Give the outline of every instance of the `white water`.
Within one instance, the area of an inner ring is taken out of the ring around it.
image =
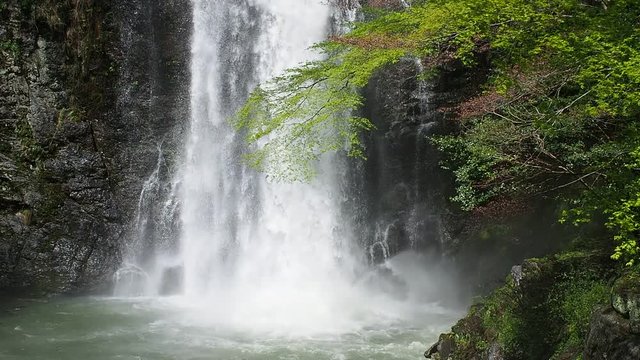
[[[186,326],[203,326],[224,332],[299,337],[353,333],[372,328],[381,329],[398,325],[406,328],[425,327],[430,320],[442,325],[442,318],[452,314],[434,302],[433,282],[438,276],[429,273],[426,259],[409,253],[390,260],[375,269],[368,267],[366,250],[359,246],[340,212],[348,187],[344,186],[344,161],[337,155],[325,157],[318,166],[320,175],[310,184],[274,184],[266,181],[265,176],[243,166],[241,160],[246,148],[241,137],[228,123],[228,119],[244,100],[254,86],[316,55],[307,50],[309,46],[324,39],[328,33],[331,10],[324,0],[194,0],[194,30],[192,42],[191,127],[186,145],[184,163],[178,182],[182,229],[178,254],[157,254],[149,276],[146,294],[153,296],[161,293],[163,267],[182,266],[182,295],[169,299],[181,309],[180,321]],[[136,278],[139,268],[125,268],[124,276]]]
[[[312,57],[307,48],[327,36],[331,9],[317,0],[291,0],[215,1],[195,0],[192,78],[192,121],[183,186],[182,211],[183,226],[182,247],[185,281],[185,295],[189,303],[208,307],[197,318],[236,330],[271,331],[290,333],[352,331],[352,306],[358,296],[351,281],[355,262],[339,229],[339,209],[340,191],[334,183],[340,169],[336,159],[326,159],[327,165],[313,184],[268,184],[262,174],[257,174],[239,165],[243,146],[235,131],[229,127],[227,117],[246,96],[246,89],[236,87],[238,83],[246,83],[250,87]],[[235,36],[251,29],[252,35]],[[220,91],[228,91],[227,101]],[[247,52],[252,59],[246,63]]]

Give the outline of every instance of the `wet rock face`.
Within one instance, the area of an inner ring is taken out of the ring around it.
[[[78,63],[80,57],[69,54],[69,33],[74,24],[50,25],[17,0],[0,3],[0,292],[24,292],[33,295],[67,292],[89,292],[106,291],[114,273],[120,263],[123,246],[130,234],[128,227],[133,217],[142,185],[157,162],[157,144],[163,141],[170,147],[177,141],[178,111],[184,115],[188,100],[182,108],[170,107],[183,101],[189,82],[187,60],[190,6],[188,0],[154,2],[158,22],[178,12],[187,14],[163,25],[143,24],[141,15],[128,10],[132,6],[146,7],[141,1],[100,1],[91,8],[102,34],[92,45],[101,50]],[[137,29],[139,38],[161,39],[156,46],[150,41],[135,56],[125,51],[133,28]],[[122,83],[133,83],[141,89],[134,97],[124,91]],[[70,72],[78,66],[86,66],[84,77],[74,77]],[[172,85],[185,82],[174,91],[166,90]],[[168,36],[168,32],[176,32],[175,39]],[[153,59],[153,52],[164,54]],[[153,74],[163,73],[167,79]]]
[[[454,193],[453,174],[441,168],[441,155],[429,138],[435,135],[448,134],[457,130],[454,108],[457,104],[478,94],[488,75],[488,60],[484,54],[478,54],[479,69],[470,69],[455,61],[439,65],[437,74],[427,79],[421,76],[425,69],[419,59],[405,59],[383,69],[374,76],[364,90],[365,103],[361,114],[375,123],[376,129],[366,135],[364,140],[367,161],[350,165],[352,186],[352,194],[362,206],[355,209],[350,208],[346,216],[358,215],[352,222],[366,225],[357,232],[363,236],[363,243],[369,247],[372,261],[377,262],[404,250],[411,249],[439,254],[456,252],[459,246],[453,241],[466,226],[460,221],[458,211],[447,201]],[[401,1],[388,3],[407,4]]]
[[[489,348],[487,352],[487,360],[504,360],[503,351],[500,346],[499,344],[494,342]]]
[[[191,11],[191,0],[114,0],[114,11],[120,34],[119,45],[121,54],[118,78],[116,85],[118,96],[109,112],[109,121],[100,124],[98,129],[105,144],[105,153],[116,172],[114,191],[116,202],[122,206],[121,212],[127,215],[127,235],[123,240],[123,248],[135,247],[141,258],[135,262],[142,265],[158,246],[170,247],[176,245],[170,242],[176,239],[177,223],[168,229],[163,227],[163,206],[171,191],[172,171],[179,167],[176,163],[182,148],[182,141],[189,114]]]
[[[447,196],[443,194],[447,185],[447,174],[439,168],[439,155],[427,136],[447,131],[442,113],[436,110],[450,97],[449,89],[441,85],[440,79],[424,82],[418,76],[422,70],[419,60],[407,59],[380,71],[371,81],[365,92],[366,101],[362,114],[376,124],[376,130],[366,135],[366,161],[352,167],[360,185],[355,187],[363,190],[358,196],[362,205],[360,222],[368,225],[360,231],[368,244],[373,262],[378,262],[401,251],[409,249],[439,252],[445,236],[441,216]]]
[[[67,69],[69,65],[64,42],[58,30],[36,22],[27,10],[16,1],[7,1],[1,10],[0,41],[4,44],[0,60],[0,206],[0,288],[29,289],[35,294],[75,290],[81,287],[96,289],[97,281],[104,281],[110,265],[118,259],[118,239],[123,229],[118,223],[117,207],[112,198],[106,169],[99,150],[94,146],[91,119],[80,121],[64,109],[69,108],[71,93]]]
[[[161,281],[160,294],[164,296],[176,295],[182,293],[183,287],[182,280],[184,271],[183,267],[179,266],[172,267],[166,268],[163,272]]]
[[[455,338],[453,334],[444,334],[440,336],[439,341],[427,350],[424,355],[426,358],[436,360],[445,360],[450,359],[450,357],[454,352],[456,347]]]

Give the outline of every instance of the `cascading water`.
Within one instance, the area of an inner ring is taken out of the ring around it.
[[[370,241],[355,235],[357,218],[347,210],[357,196],[347,176],[350,163],[337,154],[323,157],[317,165],[319,175],[311,184],[290,184],[270,183],[265,176],[243,165],[242,156],[249,150],[238,132],[230,126],[229,119],[247,98],[252,88],[285,70],[317,56],[307,48],[327,37],[332,25],[332,8],[321,0],[194,0],[191,72],[191,118],[183,163],[171,194],[177,194],[181,224],[178,250],[158,252],[148,266],[132,263],[122,271],[127,287],[143,282],[142,289],[129,289],[127,294],[138,296],[141,292],[154,302],[171,305],[170,313],[180,313],[175,321],[185,328],[196,326],[220,334],[236,334],[282,338],[332,338],[369,331],[371,336],[391,336],[389,331],[405,336],[418,327],[434,331],[426,322],[440,324],[453,313],[435,304],[446,291],[445,274],[427,271],[428,260],[414,254],[404,254],[372,267]],[[179,277],[181,282],[179,291],[165,291],[167,279],[174,283]],[[386,255],[392,255],[385,241],[379,243]],[[179,294],[168,298],[158,297],[164,294]],[[169,201],[172,210],[176,202]],[[432,290],[437,286],[441,293]]]
[[[165,207],[176,210],[175,194],[180,204],[181,232],[178,251],[163,247],[152,256],[145,254],[144,262],[136,261],[137,246],[132,248],[126,264],[117,274],[116,295],[153,296],[181,293],[177,301],[186,308],[196,310],[191,321],[229,330],[289,334],[346,333],[373,324],[391,322],[416,314],[425,289],[412,293],[406,281],[393,272],[394,264],[389,262],[376,269],[370,268],[369,253],[374,250],[352,234],[353,229],[342,207],[351,190],[345,179],[347,162],[338,155],[325,156],[318,164],[319,176],[311,184],[280,184],[267,182],[264,176],[243,165],[242,156],[249,150],[238,132],[230,126],[229,119],[248,96],[252,88],[289,68],[317,56],[308,49],[311,45],[324,39],[330,30],[332,13],[330,6],[320,0],[226,0],[221,1],[195,0],[193,4],[193,25],[191,80],[191,123],[186,144],[184,164]],[[145,194],[157,186],[157,171],[150,175],[139,202],[147,204]],[[386,239],[378,241],[386,255],[390,255]],[[146,212],[146,206],[139,206],[138,212]],[[163,157],[160,150],[158,168]],[[139,213],[138,219],[148,219]]]
[[[308,47],[326,36],[331,12],[327,6],[313,0],[249,1],[201,1],[194,2],[194,29],[192,55],[192,120],[182,187],[182,213],[183,227],[181,256],[184,264],[184,295],[191,302],[201,302],[212,305],[209,312],[212,319],[225,321],[234,326],[258,327],[292,326],[303,316],[321,321],[333,305],[331,293],[345,285],[335,281],[345,277],[344,268],[351,262],[338,234],[338,198],[340,194],[332,182],[334,167],[329,167],[315,183],[308,185],[267,184],[263,176],[242,166],[242,155],[245,150],[241,137],[228,125],[228,119],[248,95],[250,88],[288,68],[310,58]]]
[[[240,136],[228,125],[228,118],[248,96],[248,91],[257,83],[267,80],[285,69],[310,59],[309,46],[325,37],[329,28],[330,8],[318,0],[201,1],[195,1],[192,77],[192,121],[182,188],[182,260],[184,264],[184,294],[190,304],[199,303],[208,305],[205,318],[229,328],[292,332],[316,331],[327,332],[353,330],[353,317],[365,308],[353,299],[364,295],[354,282],[359,258],[353,255],[345,226],[340,220],[340,158],[327,156],[320,164],[320,176],[311,184],[275,184],[266,182],[263,176],[242,166],[241,156],[245,149]]]

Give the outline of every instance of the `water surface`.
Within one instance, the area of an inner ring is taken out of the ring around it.
[[[356,331],[340,334],[316,334],[310,335],[255,333],[250,331],[236,332],[214,324],[194,321],[199,313],[181,306],[178,299],[157,299],[69,298],[42,301],[38,300],[21,300],[3,301],[0,305],[0,359],[11,360],[63,360],[90,359],[101,360],[114,359],[135,360],[258,359],[262,360],[281,359],[319,360],[326,359],[421,359],[425,349],[436,340],[439,333],[446,330],[455,320],[457,313],[431,305],[425,305],[412,321],[393,322],[387,321],[379,326],[364,326]]]

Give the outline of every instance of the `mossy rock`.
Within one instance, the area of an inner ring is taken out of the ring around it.
[[[448,333],[444,334],[440,334],[439,341],[426,351],[424,355],[427,358],[434,360],[448,360],[455,351],[457,345],[456,340],[456,335],[452,333]]]
[[[632,329],[635,333],[640,333],[640,275],[636,272],[627,272],[615,281],[612,291],[611,299],[613,308],[619,313],[631,321]]]
[[[541,258],[529,259],[513,268],[504,285],[470,309],[468,315],[454,326],[451,333],[442,336],[437,346],[430,349],[432,359],[470,360],[483,359],[531,360],[544,359],[575,359],[582,351],[583,336],[588,329],[589,314],[596,304],[607,303],[607,281],[613,268],[611,259],[607,254],[596,252],[571,252]],[[439,353],[439,347],[449,351]],[[598,290],[593,297],[592,288]],[[567,316],[575,312],[581,315]],[[600,291],[604,285],[605,292]]]

